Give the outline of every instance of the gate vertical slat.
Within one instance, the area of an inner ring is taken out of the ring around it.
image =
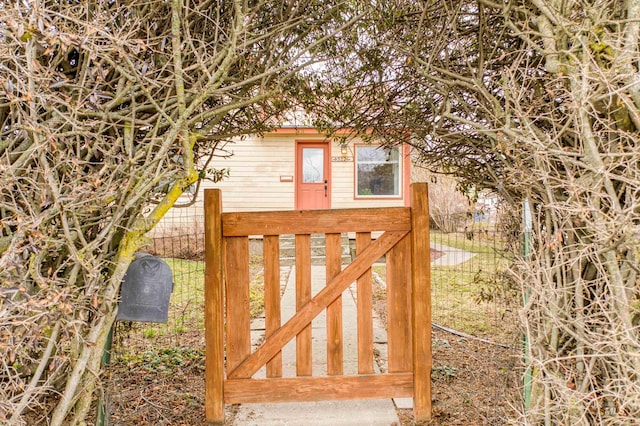
[[[343,375],[343,341],[342,318],[342,296],[339,296],[335,301],[328,305],[326,310],[327,340],[327,375]],[[341,234],[337,233],[325,234],[326,260],[326,282],[329,282],[340,273],[342,260],[341,243]]]
[[[249,264],[248,237],[225,237],[225,274],[227,301],[227,313],[226,332],[227,346],[227,369],[233,369],[251,353],[250,314]]]
[[[311,300],[311,236],[308,234],[299,234],[295,235],[296,271],[296,311],[299,311],[305,304]],[[297,376],[312,376],[312,327],[310,323],[300,332],[296,336],[296,372]]]
[[[222,238],[222,204],[221,191],[217,189],[210,189],[205,191],[204,201],[206,214],[205,219],[205,258],[206,262],[205,277],[205,339],[206,343],[205,390],[205,414],[208,421],[212,424],[224,424],[224,396],[223,392],[224,374],[224,308]]]
[[[358,327],[357,331],[358,347],[358,374],[372,374],[374,371],[373,334],[372,277],[372,270],[370,267],[365,273],[358,278],[356,282],[357,288],[357,315]],[[371,244],[371,232],[358,232],[356,235],[356,254],[359,254]]]
[[[266,235],[263,240],[264,266],[264,289],[265,311],[265,334],[268,339],[281,325],[280,273],[280,268],[279,235]],[[278,352],[267,364],[267,377],[282,377],[282,353]]]
[[[389,372],[404,372],[412,370],[411,296],[411,271],[408,266],[411,254],[411,242],[410,235],[407,235],[394,247],[388,252],[386,257],[387,285],[388,363]]]
[[[411,263],[412,279],[412,307],[413,315],[412,320],[413,332],[414,414],[416,421],[426,421],[431,419],[431,378],[432,356],[431,293],[429,213],[428,187],[426,183],[414,183],[411,187],[411,207],[412,241]]]

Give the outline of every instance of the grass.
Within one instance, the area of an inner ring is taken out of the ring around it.
[[[140,352],[130,352],[122,354],[118,359],[118,362],[125,364],[129,370],[136,370],[140,369],[148,371],[155,371],[170,374],[181,368],[190,361],[195,361],[202,360],[204,356],[204,348],[192,348],[168,347],[160,350],[150,349]]]
[[[261,256],[254,256],[256,255],[250,257],[249,261],[250,275],[249,301],[251,318],[255,318],[263,312],[264,308],[264,279],[263,260]]]
[[[464,233],[444,233],[432,230],[430,233],[432,243],[437,243],[475,253],[481,254],[492,255],[501,250],[502,248],[500,241],[489,237],[488,239],[479,235],[475,234],[473,239],[468,239]]]

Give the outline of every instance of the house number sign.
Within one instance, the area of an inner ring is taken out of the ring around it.
[[[353,157],[347,157],[337,156],[333,156],[332,158],[332,162],[353,162]]]

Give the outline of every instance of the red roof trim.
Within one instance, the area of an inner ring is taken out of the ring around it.
[[[319,135],[324,133],[315,128],[309,127],[283,127],[281,128],[277,128],[270,131],[264,132],[267,134],[310,134]],[[340,135],[348,135],[354,132],[348,129],[339,129],[334,133]]]

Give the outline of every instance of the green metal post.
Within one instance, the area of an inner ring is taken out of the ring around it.
[[[109,426],[109,419],[107,407],[108,397],[106,391],[104,396],[98,399],[98,410],[96,422],[96,426]],[[110,363],[112,342],[113,338],[113,334],[115,323],[110,330],[106,340],[101,361],[101,365],[104,367]]]
[[[523,205],[523,220],[524,224],[523,247],[523,256],[526,260],[530,255],[531,249],[532,218],[529,201],[527,198]],[[532,372],[531,367],[527,367],[524,378],[524,396],[525,410],[528,411],[531,403],[532,381]],[[529,363],[529,343],[528,338],[525,334],[524,339],[524,357],[525,365]],[[528,302],[530,289],[526,287],[524,295],[524,300],[525,306]]]

